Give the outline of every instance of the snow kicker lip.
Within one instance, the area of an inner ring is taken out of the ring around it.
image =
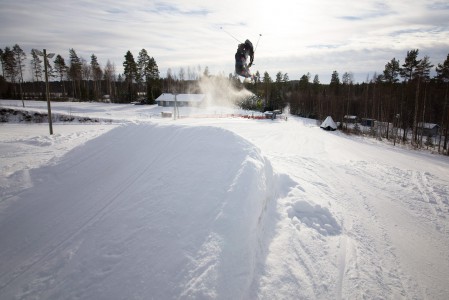
[[[248,294],[251,285],[258,276],[257,266],[264,261],[263,257],[268,241],[264,235],[267,207],[275,201],[276,177],[269,162],[254,145],[236,134],[224,129],[213,127],[146,124],[129,124],[114,129],[68,152],[57,164],[33,169],[30,176],[36,185],[15,195],[19,198],[7,208],[16,211],[14,218],[0,219],[0,234],[4,243],[0,253],[3,258],[0,276],[5,284],[0,286],[3,295],[13,298],[21,293],[50,298],[62,293],[69,298],[75,294],[85,299],[126,297],[132,294],[144,298],[151,295],[157,298],[176,298],[182,295],[202,297],[211,292],[219,298],[240,298]],[[132,291],[128,281],[122,278],[133,278]],[[28,285],[32,281],[40,284]]]

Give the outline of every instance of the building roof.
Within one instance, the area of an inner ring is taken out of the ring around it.
[[[177,94],[176,97],[176,101],[185,102],[194,102],[198,103],[204,101],[207,95],[203,94]],[[175,95],[170,93],[163,93],[155,100],[158,101],[175,101]]]
[[[430,129],[432,129],[436,127],[440,127],[439,126],[438,124],[430,123],[425,123],[419,122],[418,125],[419,128]]]

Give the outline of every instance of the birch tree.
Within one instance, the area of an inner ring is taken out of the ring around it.
[[[115,99],[116,94],[115,89],[115,75],[116,77],[115,70],[115,65],[108,60],[105,67],[104,72],[104,77],[106,84],[106,89],[107,93],[110,97],[111,100]]]

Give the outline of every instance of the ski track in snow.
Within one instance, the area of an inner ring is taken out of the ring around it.
[[[97,131],[84,130],[50,138],[36,133],[21,137],[0,135],[1,161],[0,242],[0,294],[9,299],[108,299],[113,298],[146,299],[186,298],[212,299],[446,299],[449,294],[449,163],[447,158],[409,150],[402,150],[360,138],[351,138],[339,133],[322,131],[310,120],[290,117],[288,121],[224,119],[182,119],[177,121],[154,118],[158,109],[152,109],[134,108],[113,105],[106,115],[111,118],[128,118],[139,125],[109,126]],[[60,109],[89,113],[89,105],[70,105]],[[105,116],[104,105],[97,105],[91,110],[95,117]],[[35,151],[36,157],[28,167],[25,157]]]
[[[254,142],[273,163],[274,169],[291,175],[298,184],[279,208],[285,210],[287,218],[280,222],[283,232],[292,227],[299,233],[279,233],[279,239],[291,239],[295,253],[285,253],[279,250],[271,252],[279,257],[273,262],[285,261],[285,269],[299,269],[307,272],[296,276],[298,283],[306,278],[310,280],[282,293],[282,287],[267,298],[283,295],[287,298],[324,298],[328,299],[391,298],[421,298],[444,299],[449,293],[445,274],[449,271],[448,215],[449,211],[448,200],[449,175],[447,160],[428,161],[411,151],[411,155],[392,149],[379,148],[379,155],[373,151],[377,146],[349,139],[340,134],[323,132],[307,124],[303,128],[293,119],[284,124],[275,124],[281,128],[271,129],[269,125],[262,129],[264,136],[255,136],[251,130],[242,130],[236,125],[223,125]],[[354,151],[339,151],[339,147]],[[284,275],[290,271],[284,270],[278,272]],[[280,245],[288,242],[279,240]],[[309,291],[304,286],[313,287]],[[277,273],[272,271],[270,277]]]

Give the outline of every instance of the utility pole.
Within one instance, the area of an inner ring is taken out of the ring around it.
[[[52,121],[51,111],[51,107],[49,93],[48,75],[47,66],[47,59],[52,57],[56,54],[52,53],[51,53],[47,55],[46,50],[47,49],[43,49],[43,54],[41,51],[37,51],[38,55],[43,56],[44,60],[44,65],[46,88],[46,97],[48,113],[49,128],[50,134],[51,135],[53,134]]]
[[[47,68],[47,58],[46,49],[43,49],[44,61],[45,76],[46,84],[46,96],[48,113],[49,127],[50,135],[54,134],[53,133],[52,122],[51,107],[49,95],[48,73]],[[54,54],[52,52],[51,58]]]

